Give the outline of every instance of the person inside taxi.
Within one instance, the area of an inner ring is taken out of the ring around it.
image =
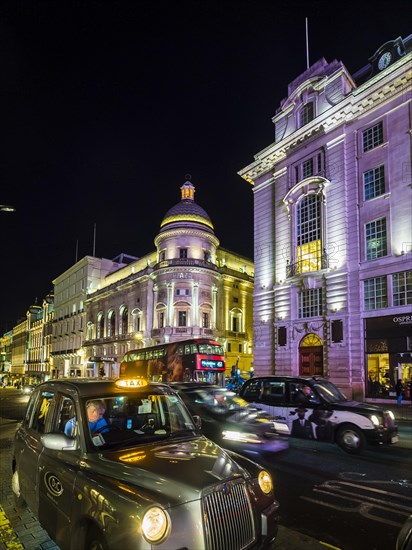
[[[296,402],[300,404],[305,405],[309,404],[311,397],[311,389],[308,385],[303,385],[299,391],[299,392],[296,397]]]
[[[88,420],[89,428],[92,435],[97,432],[103,433],[108,430],[101,429],[107,426],[107,422],[103,415],[104,415],[106,408],[102,400],[92,400],[87,403],[86,408]],[[76,427],[76,416],[66,422],[64,432],[66,436],[72,437],[75,435]]]

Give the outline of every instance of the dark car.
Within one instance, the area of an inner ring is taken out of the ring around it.
[[[39,384],[30,396],[25,415],[15,434],[12,464],[12,486],[17,506],[27,505],[50,536],[62,550],[154,550],[179,549],[196,550],[204,548],[225,550],[258,549],[269,547],[276,538],[278,526],[278,507],[270,475],[263,467],[243,456],[223,449],[199,432],[200,421],[193,418],[176,392],[167,385],[158,383],[139,385],[137,380],[98,380],[60,379]]]
[[[396,550],[412,550],[412,515],[409,515],[402,527],[398,535],[396,542]]]
[[[201,417],[201,431],[209,438],[225,448],[260,455],[282,451],[289,447],[287,438],[278,435],[286,430],[285,423],[276,420],[266,412],[251,406],[234,392],[229,389],[207,383],[187,382],[178,382],[169,384],[181,397],[192,414]]]
[[[380,406],[348,400],[342,392],[330,381],[321,377],[270,376],[254,377],[244,383],[239,391],[239,395],[249,403],[266,411],[273,416],[287,423],[289,436],[297,437],[336,443],[346,452],[354,454],[362,452],[367,444],[392,444],[398,442],[398,430],[393,412]]]

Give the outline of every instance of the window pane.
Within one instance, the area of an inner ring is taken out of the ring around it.
[[[366,256],[367,260],[371,260],[387,255],[387,250],[386,217],[381,219],[377,220],[367,223],[365,227],[366,231]]]
[[[365,200],[369,200],[373,198],[383,194],[385,191],[384,167],[383,165],[379,167],[368,171],[364,173],[364,194]]]
[[[364,281],[364,304],[365,310],[372,310],[387,307],[387,281],[386,276],[369,279]]]
[[[376,125],[368,129],[363,132],[363,151],[365,152],[383,143],[383,128],[382,121]]]
[[[299,294],[299,318],[306,318],[311,317],[318,316],[322,315],[322,301],[321,288],[317,289],[311,289],[303,291]]]
[[[303,126],[313,120],[314,116],[313,102],[309,102],[311,103],[308,103],[302,108],[301,115],[300,125]]]
[[[392,274],[393,286],[393,306],[400,306],[410,304],[412,304],[412,270],[403,272]]]

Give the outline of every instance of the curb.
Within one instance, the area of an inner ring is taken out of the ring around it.
[[[0,506],[0,548],[6,548],[10,550],[23,550],[23,546],[20,542],[11,525],[1,505]]]

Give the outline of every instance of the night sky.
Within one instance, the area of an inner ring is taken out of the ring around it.
[[[287,92],[287,85],[306,69],[306,24],[307,16],[310,65],[322,57],[341,60],[352,73],[366,65],[369,57],[385,42],[412,33],[409,2],[387,3],[345,2],[344,6],[332,2],[232,1],[70,1],[1,1],[0,8],[1,149],[0,204],[14,205],[16,213],[0,212],[1,254],[0,296],[0,331],[1,335],[25,317],[27,309],[37,301],[38,305],[52,288],[52,280],[88,253],[111,259],[122,252],[138,257],[154,250],[154,240],[166,211],[180,201],[180,187],[189,173],[196,190],[195,200],[211,216],[221,246],[253,259],[253,188],[236,173],[253,161],[253,155],[273,142],[274,128],[271,120]]]

